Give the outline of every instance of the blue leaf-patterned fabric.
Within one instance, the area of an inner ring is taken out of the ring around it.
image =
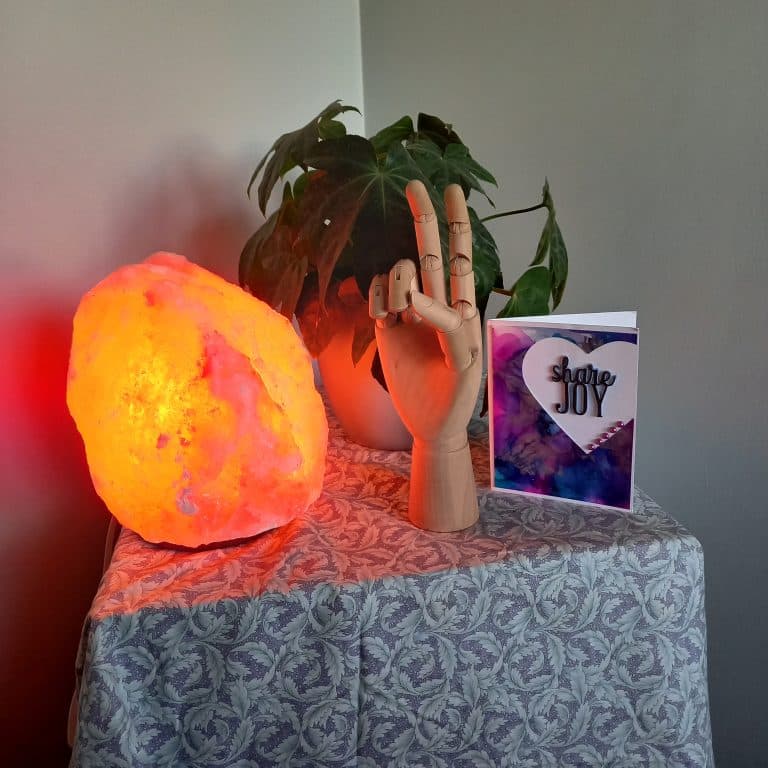
[[[703,559],[700,543],[644,494],[637,492],[633,514],[489,492],[487,424],[476,419],[470,427],[481,512],[480,521],[470,530],[448,535],[419,531],[406,521],[409,454],[372,451],[347,442],[333,418],[324,493],[305,515],[284,528],[229,546],[187,552],[148,543],[123,530],[86,622],[79,657],[79,719],[71,766],[137,768],[147,766],[253,768],[260,766],[438,766],[442,768],[523,767],[612,768],[713,766],[707,686]]]

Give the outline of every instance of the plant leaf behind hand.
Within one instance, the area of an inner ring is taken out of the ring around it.
[[[390,146],[382,163],[366,170],[366,182],[370,189],[370,194],[358,218],[349,247],[351,251],[355,277],[362,296],[366,296],[370,282],[375,275],[387,273],[399,259],[408,258],[418,261],[413,219],[404,191],[408,182],[415,179],[422,180],[430,195],[443,233],[448,233],[442,203],[435,189],[403,146],[397,142]]]
[[[547,267],[539,265],[528,268],[512,287],[510,299],[498,315],[499,318],[510,317],[544,315],[549,313],[550,275]]]
[[[307,158],[308,164],[327,173],[328,187],[323,194],[312,198],[311,205],[302,203],[306,219],[301,236],[317,243],[322,224],[333,228],[335,219],[343,219],[345,227],[351,227],[351,235],[345,244],[341,235],[334,240],[334,248],[326,250],[318,249],[317,266],[320,277],[320,298],[324,300],[324,290],[346,244],[345,258],[352,266],[361,295],[365,297],[371,280],[375,275],[387,273],[401,257],[417,258],[412,216],[403,190],[411,179],[421,179],[432,196],[436,210],[442,211],[442,204],[434,188],[399,141],[393,141],[384,156],[378,157],[371,142],[358,136],[346,136],[340,139],[320,142]],[[309,195],[313,187],[311,178],[304,196]],[[442,230],[447,232],[443,211]]]
[[[304,281],[308,265],[307,251],[296,241],[294,230],[286,223],[287,213],[294,202],[285,200],[283,207],[271,215],[262,227],[247,241],[240,258],[240,284],[248,287],[252,294],[279,311],[289,319],[293,316]]]
[[[412,216],[403,192],[406,184],[416,177],[424,182],[435,208],[443,251],[447,261],[447,223],[441,194],[447,183],[471,179],[472,188],[482,189],[472,171],[474,161],[464,152],[446,158],[432,142],[422,142],[422,146],[429,146],[429,157],[422,155],[423,165],[410,150],[413,145],[403,146],[397,139],[391,142],[385,155],[377,157],[372,143],[356,136],[346,136],[340,139],[320,142],[306,159],[310,166],[322,170],[312,173],[300,205],[304,222],[301,236],[314,243],[315,261],[320,277],[319,286],[321,303],[342,253],[352,266],[362,295],[366,294],[373,275],[386,273],[403,254],[415,257],[416,253]],[[483,308],[502,271],[495,241],[474,210],[470,207],[477,306]],[[434,172],[432,180],[426,171]]]
[[[467,198],[472,190],[480,192],[493,206],[493,202],[480,184],[481,180],[495,185],[496,181],[492,175],[472,158],[467,147],[462,144],[449,144],[443,149],[429,139],[419,138],[407,144],[407,148],[422,171],[441,193],[450,183],[459,183]]]
[[[333,280],[327,291],[325,309],[321,308],[319,298],[317,276],[315,272],[307,276],[296,310],[296,316],[303,340],[311,356],[315,358],[323,351],[334,335],[348,327],[348,322],[338,297],[338,291],[341,281]]]
[[[251,177],[247,189],[248,196],[260,172],[264,169],[263,177],[258,188],[258,201],[262,214],[266,215],[266,204],[275,185],[281,177],[296,166],[302,166],[306,170],[306,157],[314,148],[322,136],[327,138],[343,136],[347,131],[342,123],[333,119],[338,115],[350,111],[360,112],[356,107],[342,105],[339,99],[330,104],[304,126],[294,131],[281,135],[275,142],[259,163]]]
[[[430,140],[434,143],[442,150],[449,144],[456,143],[463,144],[463,142],[453,129],[452,125],[444,122],[441,118],[424,113],[419,113],[417,119],[417,138],[422,138]]]
[[[479,218],[474,208],[468,206],[468,210],[472,233],[472,256],[477,307],[483,315],[491,290],[498,284],[501,275],[501,266],[496,243],[488,230]]]
[[[279,137],[256,168],[248,186],[248,193],[260,175],[258,202],[263,213],[278,179],[298,165],[304,171],[291,186],[287,182],[280,207],[247,242],[240,257],[240,283],[289,317],[296,311],[309,350],[316,356],[333,334],[351,323],[349,308],[338,296],[339,285],[348,276],[353,275],[364,303],[372,276],[387,273],[400,258],[417,258],[413,221],[404,191],[407,182],[419,178],[425,185],[435,208],[445,262],[448,256],[447,223],[442,195],[447,184],[460,183],[467,198],[473,190],[487,196],[482,183],[497,185],[492,173],[476,162],[451,125],[436,116],[420,113],[415,128],[407,115],[376,133],[371,140],[347,134],[337,115],[357,109],[335,100],[302,128]],[[510,296],[499,317],[546,314],[560,304],[568,275],[568,254],[557,220],[548,182],[544,184],[542,205],[495,215],[504,216],[546,206],[548,213],[532,263],[509,291],[503,290],[500,261],[495,240],[473,208],[469,207],[477,304],[482,313],[492,289]],[[354,320],[352,357],[357,363],[373,336],[373,323]]]
[[[412,138],[414,134],[414,129],[411,117],[406,115],[390,125],[382,129],[373,136],[370,140],[377,155],[385,153],[393,143],[400,143],[405,140]]]

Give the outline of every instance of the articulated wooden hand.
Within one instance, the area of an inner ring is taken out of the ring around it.
[[[459,185],[450,185],[444,193],[449,226],[450,306],[447,301],[438,226],[434,209],[423,183],[412,180],[405,189],[415,223],[423,290],[419,291],[416,269],[411,260],[400,260],[387,275],[375,276],[369,290],[369,312],[376,321],[376,337],[386,382],[399,415],[414,438],[412,458],[409,517],[419,527],[437,531],[457,531],[474,523],[478,516],[476,491],[466,429],[477,399],[482,370],[480,321],[475,302],[471,231],[465,198]]]

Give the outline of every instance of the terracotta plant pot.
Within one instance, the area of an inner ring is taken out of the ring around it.
[[[331,406],[348,437],[358,443],[371,448],[386,450],[411,450],[412,438],[395,410],[390,395],[371,374],[371,365],[376,349],[375,341],[371,343],[357,365],[353,365],[351,353],[353,328],[349,327],[335,336],[317,358],[319,370]]]

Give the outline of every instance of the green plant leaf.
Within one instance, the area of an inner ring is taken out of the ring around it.
[[[568,275],[568,259],[566,247],[559,227],[554,218],[554,212],[552,215],[552,229],[550,247],[551,292],[553,300],[553,310],[559,305],[562,299]]]
[[[363,317],[356,320],[354,329],[352,345],[352,364],[356,366],[370,345],[375,339],[375,322],[370,318]]]
[[[327,290],[325,308],[321,307],[319,299],[319,288],[316,273],[312,273],[306,279],[302,293],[296,308],[296,315],[305,345],[312,356],[317,357],[337,333],[348,331],[351,324],[354,328],[351,352],[353,364],[357,364],[362,356],[375,338],[375,323],[369,316],[367,301],[360,296],[354,281],[333,279]]]
[[[543,201],[548,210],[548,216],[547,225],[549,229],[549,264],[551,283],[551,292],[553,303],[553,310],[559,305],[562,299],[567,281],[569,268],[567,251],[562,233],[556,220],[556,212],[548,181],[546,178],[543,190]]]
[[[398,142],[391,145],[381,166],[370,142],[358,135],[320,141],[305,157],[307,164],[316,170],[309,173],[299,200],[287,199],[281,209],[278,226],[271,222],[272,233],[257,237],[250,245],[246,259],[250,265],[245,282],[255,294],[275,305],[280,300],[287,309],[291,305],[295,292],[295,276],[306,264],[315,267],[318,275],[318,294],[321,310],[325,309],[326,294],[340,259],[344,252],[357,281],[362,296],[366,296],[369,282],[374,275],[387,272],[399,258],[416,258],[415,238],[411,214],[404,193],[405,186],[411,179],[421,178],[425,183],[441,216],[442,232],[446,231],[442,206],[434,189],[405,149]],[[267,286],[270,281],[285,281],[285,288]],[[281,260],[288,261],[280,269]]]
[[[278,284],[279,290],[275,303],[281,313],[290,320],[293,316],[302,290],[308,267],[308,259],[306,254],[297,249],[293,240],[293,231],[283,227],[280,232],[281,236],[291,243],[293,248],[290,259],[285,262]]]
[[[378,347],[375,351],[371,366],[371,373],[373,377],[379,384],[385,392],[388,392],[388,388],[382,365]]]
[[[290,319],[293,315],[307,273],[308,258],[300,243],[297,245],[293,229],[282,221],[283,207],[270,217],[265,223],[247,242],[241,254],[239,276],[241,285],[248,288],[254,296],[266,302]],[[289,200],[286,205],[293,203]]]
[[[327,140],[315,145],[311,151],[305,157],[306,161],[312,168],[332,174],[340,178],[352,178],[360,176],[362,172],[376,165],[376,153],[371,142],[363,137],[355,135],[348,135],[340,138]]]
[[[377,155],[386,152],[391,144],[409,139],[414,133],[414,129],[411,117],[406,115],[390,125],[377,132],[370,140]]]
[[[319,284],[319,295],[321,306],[325,307],[325,296],[339,258],[347,245],[365,199],[366,194],[361,184],[350,180],[340,179],[327,172],[320,172],[313,175],[302,197],[300,205],[304,213],[298,225],[299,231],[298,237],[306,244],[312,265],[317,269]]]
[[[249,197],[252,187],[263,168],[263,176],[258,188],[258,202],[262,213],[266,214],[266,204],[275,185],[282,176],[294,167],[306,165],[306,157],[321,139],[320,129],[321,123],[325,131],[339,130],[330,125],[337,115],[350,111],[360,112],[356,107],[342,105],[339,99],[329,105],[303,127],[280,136],[258,164],[248,184],[247,193]]]
[[[346,136],[340,139],[325,141],[317,145],[315,153],[308,157],[310,164],[319,170],[312,174],[300,202],[302,220],[300,224],[299,237],[306,242],[312,254],[312,262],[318,271],[320,304],[324,307],[326,291],[342,253],[347,245],[362,208],[371,192],[369,173],[377,168],[376,155],[370,142],[360,136]]]
[[[549,186],[548,179],[545,178],[545,182],[543,188],[542,195],[544,204],[551,214],[555,213],[554,205]]]
[[[248,240],[242,250],[239,262],[239,275],[238,273],[239,284],[243,287],[249,287],[248,280],[252,264],[258,252],[262,245],[273,233],[280,217],[280,210],[272,213]]]
[[[497,317],[513,317],[549,314],[550,276],[549,270],[543,266],[534,266],[527,269],[514,285],[511,290],[512,295]]]
[[[365,297],[373,275],[386,273],[401,257],[417,260],[413,221],[404,192],[406,184],[413,179],[420,179],[427,187],[442,223],[442,230],[446,230],[443,206],[433,186],[404,147],[397,142],[391,143],[382,163],[378,160],[372,143],[358,136],[347,136],[342,139],[321,142],[308,160],[313,167],[327,172],[329,188],[320,195],[311,197],[313,210],[307,205],[305,235],[309,242],[316,242],[321,223],[333,222],[333,214],[347,210],[351,214],[344,219],[345,228],[351,224],[352,230],[344,256],[352,266],[361,294]],[[320,279],[320,296],[340,256],[338,248],[317,259],[318,271],[323,270]],[[302,200],[302,209],[312,187],[311,182]],[[342,238],[336,238],[335,247],[340,244]]]
[[[318,123],[318,129],[319,137],[324,140],[329,139],[339,138],[346,135],[346,126],[341,122],[336,120],[325,118],[321,118]]]
[[[295,200],[302,196],[310,177],[313,172],[312,171],[308,171],[301,174],[294,180],[292,193]]]
[[[444,151],[444,156],[448,162],[463,169],[465,173],[474,175],[479,180],[498,186],[496,179],[491,173],[472,158],[468,147],[463,144],[449,144]]]
[[[472,230],[473,265],[477,306],[483,311],[493,287],[497,285],[502,272],[496,242],[486,227],[480,220],[474,208],[468,206],[469,217]]]
[[[450,144],[443,150],[431,140],[424,138],[420,138],[408,143],[406,147],[422,171],[441,193],[451,182],[461,184],[466,197],[473,189],[484,195],[493,206],[493,202],[488,196],[480,184],[480,178],[477,174],[478,170],[483,179],[495,184],[495,180],[492,175],[476,163],[469,153],[469,149],[462,144]]]
[[[435,189],[403,146],[395,142],[388,149],[384,163],[379,167],[365,169],[364,176],[369,193],[352,234],[350,246],[355,275],[361,294],[366,297],[371,279],[376,275],[387,273],[401,258],[410,258],[418,264],[418,260],[413,220],[404,191],[408,182],[417,178],[424,183],[433,202],[442,234],[447,232],[443,205]]]
[[[531,263],[531,267],[542,265],[548,259],[550,278],[550,291],[552,298],[552,311],[558,306],[562,299],[568,275],[568,260],[567,251],[562,234],[556,219],[554,203],[550,191],[548,181],[545,180],[543,191],[543,204],[549,211],[539,240],[534,258]]]
[[[354,276],[342,280],[338,287],[338,300],[347,318],[347,326],[352,325],[353,329],[351,355],[352,364],[356,366],[375,338],[375,323],[369,314],[368,299],[360,294]]]
[[[553,220],[551,215],[548,215],[538,243],[535,256],[530,266],[536,266],[542,264],[546,258],[549,251],[552,226]]]
[[[434,143],[442,150],[449,144],[455,143],[464,144],[453,129],[452,125],[444,122],[441,118],[420,112],[417,118],[417,130],[418,138],[424,138],[430,140]]]
[[[317,273],[310,273],[305,280],[304,286],[295,310],[296,316],[304,343],[311,356],[315,358],[323,351],[334,335],[348,328],[349,320],[338,298],[339,280],[334,280],[329,287],[326,296],[326,309],[321,308],[319,299]]]
[[[415,131],[408,115],[377,132],[371,140],[348,134],[338,115],[354,109],[335,101],[299,130],[283,134],[261,160],[248,185],[248,193],[261,174],[258,199],[263,212],[278,180],[297,165],[304,169],[292,185],[286,182],[280,207],[247,242],[240,257],[240,283],[288,316],[295,310],[310,351],[316,355],[339,329],[353,327],[352,359],[357,364],[375,336],[374,326],[363,310],[371,277],[386,272],[401,258],[417,259],[413,221],[403,189],[410,180],[420,179],[427,188],[436,211],[444,261],[448,257],[447,228],[442,192],[449,183],[460,183],[467,197],[473,190],[488,197],[482,185],[497,183],[493,175],[476,161],[451,126],[438,117],[420,113]],[[568,275],[568,256],[547,180],[541,193],[548,213],[532,263],[514,284],[500,317],[545,314],[561,302]],[[469,207],[477,304],[482,313],[492,289],[504,288],[496,242],[474,209]],[[352,275],[357,285],[354,308],[339,295],[339,285]],[[381,367],[376,353],[372,370]]]

